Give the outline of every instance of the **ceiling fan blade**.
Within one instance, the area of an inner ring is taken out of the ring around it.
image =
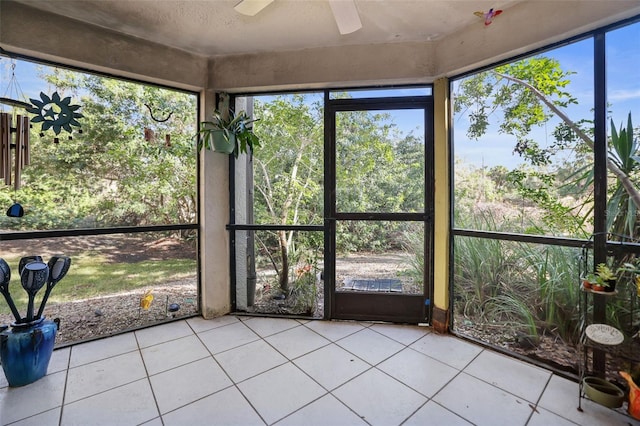
[[[330,5],[339,30],[342,35],[349,34],[362,28],[362,24],[354,0],[329,0]]]
[[[275,0],[241,0],[234,8],[237,12],[249,16],[254,16],[274,1]]]

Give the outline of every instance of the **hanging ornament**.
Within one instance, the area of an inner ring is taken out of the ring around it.
[[[484,19],[484,25],[487,26],[491,24],[494,18],[501,14],[504,11],[500,10],[495,10],[492,8],[487,12],[479,12],[481,11],[474,12],[474,16],[475,15]]]
[[[170,112],[165,118],[156,118],[153,113],[153,111],[150,105],[145,103],[145,105],[149,111],[151,119],[158,123],[162,123],[166,122],[170,119],[174,112]],[[155,141],[155,133],[150,128],[144,127],[144,137],[146,141]],[[171,135],[166,133],[165,138],[165,147],[171,147]]]
[[[30,164],[29,143],[29,117],[25,115],[16,115],[16,126],[12,128],[12,114],[3,112],[0,112],[0,179],[3,179],[5,185],[11,185],[13,180],[14,192],[20,188],[21,180],[21,175],[23,168]],[[8,217],[22,217],[24,214],[24,210],[20,204],[14,201],[13,205],[9,207],[6,213]]]
[[[31,107],[29,103],[22,101],[25,97],[15,75],[15,70],[16,66],[15,61],[12,60],[11,68],[12,74],[10,78],[6,89],[4,92],[2,97],[0,97],[0,104],[8,105],[14,107],[22,108],[26,108]]]
[[[145,127],[144,130],[144,140],[148,142],[155,141],[155,134],[153,130],[149,128]]]
[[[22,169],[30,163],[29,138],[29,117],[25,114],[18,114],[17,110],[31,107],[28,103],[24,102],[25,97],[15,75],[16,62],[12,60],[11,68],[12,74],[6,89],[0,99],[0,103],[3,107],[0,113],[0,180],[3,180],[5,185],[11,185],[13,178],[14,193],[20,188]],[[14,203],[7,209],[6,215],[10,217],[21,217],[25,214],[23,208],[14,198]],[[12,112],[4,112],[4,105],[11,106]]]
[[[30,164],[29,127],[29,118],[25,115],[16,115],[16,127],[12,126],[13,117],[10,113],[0,112],[0,179],[4,179],[5,185],[11,185],[13,176],[14,190],[20,189],[21,173],[23,168]]]
[[[80,127],[80,123],[76,120],[84,116],[80,113],[76,112],[81,106],[71,104],[71,97],[61,98],[58,92],[54,92],[51,97],[42,92],[40,94],[40,100],[31,98],[32,106],[25,109],[35,115],[31,120],[32,123],[41,123],[41,137],[46,130],[52,129],[56,136],[53,142],[58,144],[59,140],[57,136],[63,130],[69,133],[73,133],[73,127]],[[81,128],[77,131],[81,134]]]

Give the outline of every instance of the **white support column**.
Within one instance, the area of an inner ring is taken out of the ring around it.
[[[199,153],[200,173],[200,207],[201,277],[201,307],[203,317],[208,319],[230,313],[230,303],[229,234],[225,227],[229,222],[229,201],[228,156],[204,149]],[[214,109],[215,95],[213,91],[206,91],[201,94],[201,101],[203,106],[200,119],[203,120],[210,115]]]
[[[248,305],[247,285],[248,275],[247,264],[248,266],[247,255],[247,231],[236,231],[236,251],[235,255],[236,265],[236,310],[245,311]],[[248,154],[240,154],[238,158],[235,162],[235,170],[234,174],[235,184],[235,223],[240,224],[248,224],[248,194],[247,187],[252,183],[247,181],[247,169],[249,165]],[[243,111],[247,112],[247,98],[237,98],[235,104],[234,110],[237,114]]]

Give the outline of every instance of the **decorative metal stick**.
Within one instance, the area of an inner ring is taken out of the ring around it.
[[[49,274],[47,282],[47,287],[35,319],[41,318],[44,309],[49,296],[53,288],[67,273],[71,264],[71,259],[66,256],[52,256],[48,262]]]
[[[16,320],[16,323],[20,323],[22,319],[9,292],[9,284],[11,276],[10,268],[6,261],[0,258],[0,292],[4,297],[13,315]]]
[[[28,304],[26,321],[31,323],[34,319],[34,301],[36,293],[46,284],[49,274],[49,267],[44,262],[38,261],[27,263],[21,273],[21,279],[22,287],[28,292]]]

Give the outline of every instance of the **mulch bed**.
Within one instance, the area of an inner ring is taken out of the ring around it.
[[[73,343],[116,334],[127,330],[139,328],[155,324],[176,318],[191,316],[198,313],[198,301],[196,280],[194,278],[160,285],[142,288],[129,292],[63,303],[51,304],[46,307],[44,313],[47,319],[60,318],[60,329],[56,337],[56,346],[62,346]],[[140,309],[140,300],[148,289],[155,296],[148,310]],[[2,314],[0,318],[0,324],[9,324],[15,320],[11,314]],[[168,312],[168,304],[176,303],[181,307],[176,313]]]

